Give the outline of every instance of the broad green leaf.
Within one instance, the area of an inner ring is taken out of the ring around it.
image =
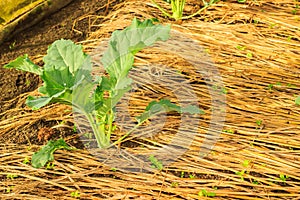
[[[138,122],[138,123],[142,123],[151,117],[160,113],[167,112],[175,111],[176,112],[181,113],[200,114],[204,114],[204,111],[203,111],[197,107],[192,105],[182,108],[179,106],[170,102],[170,100],[167,100],[163,99],[159,101],[154,101],[150,102],[146,108],[144,113],[137,117],[136,118]]]
[[[127,76],[130,69],[132,68],[134,60],[134,54],[140,50],[148,46],[151,46],[154,42],[162,40],[163,41],[167,40],[169,37],[170,26],[154,25],[152,20],[146,20],[142,22],[135,18],[130,26],[125,29],[121,31],[117,31],[113,32],[112,36],[109,43],[109,48],[105,51],[101,60],[112,81],[115,82],[115,88],[111,89],[122,89],[128,86],[131,82]]]
[[[26,101],[26,105],[33,109],[34,110],[40,109],[42,107],[48,104],[52,99],[52,97],[48,97],[46,96],[42,97],[38,97],[28,96],[28,97]]]
[[[155,42],[161,40],[166,40],[169,38],[170,26],[154,25],[152,20],[141,21],[134,19],[131,25],[125,29],[121,31],[117,31],[113,32],[112,36],[109,42],[109,47],[104,53],[101,61],[102,61],[104,67],[109,75],[109,78],[102,78],[102,82],[98,91],[109,91],[111,96],[103,101],[103,105],[101,107],[98,111],[98,115],[100,118],[106,115],[107,112],[113,108],[126,92],[130,90],[132,81],[128,76],[129,70],[133,67],[134,59],[134,54],[146,47],[151,45]]]
[[[57,150],[60,149],[72,150],[72,148],[68,146],[64,140],[62,139],[58,139],[60,140],[53,141],[51,140],[37,152],[33,154],[32,159],[32,166],[36,168],[38,168],[42,167],[49,161],[53,161],[54,159],[53,153]]]
[[[50,45],[48,49],[47,54],[43,59],[45,64],[44,67],[46,71],[50,66],[51,71],[53,66],[56,69],[63,69],[68,68],[71,74],[75,75],[75,71],[76,73],[80,68],[89,71],[91,71],[91,60],[90,56],[89,56],[82,51],[82,47],[83,46],[74,44],[71,40],[65,40],[61,39],[63,40],[59,40],[55,41],[52,45]]]
[[[102,106],[103,102],[103,92],[102,94],[97,92],[94,92],[94,89],[95,83],[85,79],[73,90],[72,95],[72,105],[84,112],[86,113],[90,113],[92,112],[100,106]]]
[[[54,103],[58,102],[69,105],[72,103],[71,100],[71,94],[65,90],[59,92],[54,95],[53,95],[50,97],[46,96],[38,97],[28,96],[27,100],[26,101],[26,105],[30,107],[34,110],[40,109],[42,107],[48,104],[49,103]]]
[[[33,73],[39,75],[41,75],[43,71],[38,65],[36,65],[29,59],[27,54],[23,55],[25,56],[21,56],[16,59],[13,61],[4,66],[4,68],[15,68],[15,69],[24,71]]]
[[[300,105],[300,96],[298,96],[295,100],[295,104],[298,105]]]
[[[50,70],[50,66],[47,71],[46,69],[41,77],[44,82],[44,84],[43,86],[39,88],[39,92],[46,95],[51,96],[66,90],[67,89],[71,89],[73,86],[75,82],[75,78],[70,72],[68,68],[66,68],[56,69],[52,66]]]

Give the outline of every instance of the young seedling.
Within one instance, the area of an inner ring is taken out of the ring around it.
[[[263,121],[261,120],[256,120],[256,122],[257,126],[261,126]]]
[[[279,178],[282,182],[286,182],[286,181],[289,177],[289,176],[282,174],[281,175],[280,173]]]
[[[72,148],[67,145],[63,139],[61,139],[54,141],[50,140],[41,150],[33,154],[31,163],[33,167],[38,168],[45,166],[45,164],[49,162],[54,160],[54,156],[53,154],[56,150],[61,149],[72,150]],[[47,167],[48,168],[54,167],[54,163],[52,167],[51,164],[48,164]]]
[[[244,181],[244,175],[246,171],[247,170],[242,170],[235,173],[238,175],[239,175],[241,180]]]
[[[234,130],[230,129],[226,129],[222,130],[222,132],[227,133],[234,134],[236,132]]]
[[[189,174],[189,178],[191,179],[195,179],[195,175],[191,174]]]
[[[13,180],[14,179],[18,177],[18,175],[14,174],[7,174],[6,178],[9,179]]]
[[[212,192],[207,192],[207,190],[203,189],[198,193],[198,196],[203,197],[215,197],[216,195],[216,193]]]
[[[99,148],[107,148],[120,143],[129,135],[151,117],[161,113],[174,111],[180,113],[202,114],[205,113],[196,106],[189,105],[182,108],[165,99],[150,102],[143,113],[140,116],[136,117],[137,123],[135,127],[126,133],[116,141],[111,144],[110,138],[115,128],[114,122],[116,114],[116,106],[126,92],[131,90],[132,79],[128,77],[128,73],[132,69],[134,62],[134,55],[139,51],[146,47],[153,45],[157,41],[165,41],[169,38],[170,26],[157,25],[151,20],[140,21],[135,18],[130,26],[121,31],[115,31],[110,39],[108,48],[103,54],[101,62],[108,75],[99,77],[92,77],[92,64],[91,57],[82,51],[82,46],[74,44],[71,40],[59,40],[55,42],[50,46],[44,59],[44,67],[42,68],[36,65],[25,55],[6,65],[5,68],[13,68],[34,73],[41,76],[45,84],[38,91],[45,96],[39,97],[35,97],[29,96],[25,104],[35,110],[40,108],[50,103],[59,103],[73,106],[75,112],[84,115],[88,121],[92,129]],[[53,155],[50,155],[58,148],[53,141],[46,145],[49,150],[41,150],[43,153],[33,155],[32,164],[37,167],[44,166],[49,160],[53,160]],[[59,148],[64,148],[68,149],[67,145],[59,145]],[[48,158],[41,158],[45,152]],[[42,161],[37,161],[39,156]]]
[[[75,198],[77,198],[75,199],[80,198],[80,193],[77,189],[76,191],[71,192],[71,197]]]
[[[152,155],[151,156],[150,154],[149,159],[152,164],[151,167],[154,168],[159,169],[157,170],[162,170],[163,169],[163,165],[161,161],[160,161]]]
[[[179,183],[177,182],[172,182],[171,185],[172,188],[177,188],[179,185]]]
[[[176,21],[180,20],[187,19],[191,18],[197,15],[206,9],[213,4],[219,1],[220,0],[211,0],[208,2],[207,2],[203,0],[202,1],[204,5],[204,7],[203,7],[193,14],[188,16],[183,16],[184,7],[185,7],[186,0],[164,0],[168,3],[170,3],[172,12],[172,14],[171,14],[164,9],[154,0],[152,0],[152,1],[159,10],[167,17],[175,19]]]
[[[46,166],[46,169],[49,170],[50,170],[54,169],[55,165],[53,162],[48,162]]]
[[[25,164],[31,163],[30,162],[29,157],[25,157],[22,163]]]
[[[12,191],[14,187],[15,186],[10,186],[6,188],[5,192],[8,193],[12,192]]]

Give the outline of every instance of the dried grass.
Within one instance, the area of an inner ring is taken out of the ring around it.
[[[60,151],[55,154],[55,168],[51,170],[43,169],[35,169],[28,165],[22,163],[25,157],[30,157],[38,147],[34,146],[30,149],[25,146],[10,144],[1,145],[0,183],[1,199],[71,199],[71,191],[79,190],[81,199],[197,199],[199,190],[205,189],[210,192],[215,192],[218,199],[299,199],[300,183],[300,122],[299,118],[300,108],[294,104],[295,95],[299,95],[300,49],[299,15],[291,14],[297,2],[285,1],[273,1],[255,1],[245,4],[239,4],[234,1],[220,2],[206,11],[200,16],[178,24],[174,23],[172,27],[197,41],[209,55],[222,76],[224,86],[227,90],[226,99],[226,119],[224,128],[227,132],[216,130],[220,137],[213,150],[202,159],[199,155],[200,147],[209,128],[211,99],[200,75],[192,71],[182,59],[160,56],[158,61],[156,52],[147,50],[137,55],[137,66],[150,62],[161,62],[177,70],[186,72],[187,79],[199,81],[191,84],[207,114],[201,116],[198,129],[190,131],[188,126],[184,128],[188,131],[196,133],[196,137],[188,151],[175,162],[161,172],[153,173],[146,173],[114,171],[86,150]],[[150,2],[129,1],[117,5],[111,13],[105,17],[103,24],[91,24],[91,28],[98,28],[83,45],[87,51],[92,52],[104,38],[108,37],[113,30],[123,28],[129,24],[134,16],[142,19],[155,17],[164,23],[169,23]],[[4,119],[0,123],[0,135],[9,140],[11,129],[27,126],[39,118],[69,120],[70,115],[62,112],[67,107],[52,105],[34,113],[21,107],[1,114]],[[169,116],[170,120],[164,126],[164,133],[143,139],[131,137],[129,141],[143,144],[146,148],[138,146],[134,148],[123,147],[133,154],[148,153],[158,148],[155,144],[159,145],[167,144],[174,135],[170,134],[178,129],[178,116]],[[135,105],[129,108],[129,113],[142,110],[148,101],[153,98],[169,97],[176,102],[176,98],[173,92],[150,81],[148,87],[142,86],[128,99]],[[152,77],[143,78],[143,74],[138,66],[133,78],[141,84]],[[185,10],[192,13],[198,4],[191,1]],[[7,174],[17,174],[17,178],[12,179],[6,178]],[[288,175],[287,181],[279,180],[280,175]],[[237,173],[245,169],[244,180]],[[245,160],[250,161],[249,166],[242,166]],[[5,192],[10,186],[14,186],[11,192]],[[144,132],[148,133],[152,131],[145,127]],[[22,102],[27,94],[18,99]],[[258,125],[256,120],[262,120],[262,124]],[[14,119],[7,117],[14,113]],[[23,111],[22,115],[17,113]]]

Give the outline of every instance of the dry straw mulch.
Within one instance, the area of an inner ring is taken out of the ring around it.
[[[292,12],[300,2],[284,1],[250,1],[242,5],[234,1],[220,2],[208,9],[202,15],[178,24],[174,23],[172,28],[196,40],[211,57],[213,63],[221,75],[223,83],[221,92],[226,93],[226,116],[223,130],[215,130],[220,136],[213,150],[208,153],[205,158],[199,156],[200,148],[210,126],[212,107],[211,98],[208,93],[210,87],[205,84],[201,75],[197,73],[177,55],[160,55],[155,51],[147,50],[137,55],[137,66],[152,62],[163,64],[185,74],[198,98],[201,106],[207,113],[201,117],[196,130],[188,130],[189,126],[184,127],[187,132],[197,134],[189,150],[175,162],[156,173],[135,173],[115,171],[101,162],[86,150],[60,151],[55,154],[54,169],[35,169],[23,162],[26,157],[30,157],[37,148],[12,144],[1,145],[0,180],[1,199],[73,199],[70,192],[78,190],[82,199],[199,199],[198,192],[204,189],[208,192],[214,192],[217,199],[299,199],[300,193],[300,107],[295,105],[295,95],[299,95],[300,56],[300,42],[299,15]],[[132,1],[128,0],[116,6],[108,16],[89,16],[91,28],[100,28],[83,44],[88,52],[92,52],[99,46],[100,42],[116,29],[121,29],[130,24],[131,20],[135,16],[141,19],[157,17],[163,23],[171,22],[162,16],[150,1]],[[21,107],[3,114],[0,124],[0,135],[7,138],[13,130],[36,121],[41,116],[46,119],[71,121],[69,113],[64,114],[65,106],[52,105],[34,113]],[[150,99],[168,97],[176,102],[176,97],[170,89],[162,87],[163,81],[158,85],[148,80],[152,77],[144,77],[138,66],[133,78],[141,85],[128,99],[134,105],[129,108],[129,112],[140,111]],[[141,142],[146,148],[138,146],[133,148],[125,147],[131,153],[146,153],[168,143],[178,128],[178,116],[169,116],[163,128],[163,133],[142,139],[131,137],[131,142]],[[189,2],[186,11],[192,13],[201,5],[196,2]],[[100,18],[104,19],[103,24],[93,24]],[[143,81],[148,81],[149,85],[143,85]],[[18,101],[25,100],[23,95]],[[13,178],[7,174],[18,176]],[[23,113],[17,114],[23,109]],[[145,127],[145,131],[150,131]]]

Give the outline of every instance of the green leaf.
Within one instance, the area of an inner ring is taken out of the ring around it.
[[[151,117],[160,113],[167,112],[175,111],[176,112],[181,113],[200,114],[204,114],[204,111],[195,106],[191,105],[190,105],[186,107],[182,108],[179,106],[170,102],[170,100],[167,100],[163,99],[159,101],[154,101],[150,102],[146,108],[144,113],[136,118],[138,122],[138,123],[142,123]]]
[[[53,153],[57,150],[60,149],[72,150],[72,148],[68,146],[64,140],[62,139],[61,139],[54,141],[50,140],[46,145],[42,147],[42,149],[37,152],[33,154],[32,159],[32,166],[36,168],[39,168],[45,166],[46,163],[50,161],[53,161],[54,159]]]
[[[82,51],[82,47],[73,43],[72,41],[68,40],[58,40],[51,45],[48,50],[48,54],[44,58],[45,65],[41,77],[44,82],[43,86],[39,88],[39,92],[47,96],[39,97],[29,97],[26,102],[28,106],[34,109],[38,109],[50,103],[60,102],[64,104],[71,105],[73,100],[73,94],[78,98],[77,103],[80,105],[85,105],[90,108],[93,106],[89,105],[92,104],[88,94],[91,90],[92,86],[91,68],[91,64],[90,57],[83,52]],[[81,92],[78,88],[75,94],[72,92],[80,86]],[[79,97],[79,93],[84,94]],[[87,101],[90,103],[86,105]]]
[[[295,100],[295,104],[298,105],[300,105],[300,96],[298,96]]]
[[[25,56],[21,56],[16,59],[13,61],[4,66],[4,68],[15,68],[15,69],[24,71],[33,73],[39,75],[41,75],[43,71],[38,65],[36,65],[29,59],[27,54],[23,55]]]
[[[27,106],[28,106],[34,110],[36,110],[48,104],[52,99],[52,97],[38,97],[28,96],[27,100],[26,101]]]
[[[139,21],[135,18],[130,26],[125,29],[121,31],[117,31],[113,32],[112,36],[109,42],[109,47],[104,53],[101,61],[102,61],[104,67],[110,76],[115,86],[112,90],[117,89],[123,89],[131,84],[131,80],[127,76],[130,69],[132,68],[134,60],[134,54],[147,46],[151,46],[154,42],[162,40],[163,42],[169,38],[170,26],[154,25],[152,20]]]
[[[198,114],[205,114],[205,112],[197,107],[197,106],[192,105],[188,105],[188,106],[181,109],[182,114],[183,113]]]
[[[47,71],[49,67],[51,71],[53,67],[56,69],[63,69],[68,68],[71,74],[75,75],[75,74],[79,69],[83,69],[89,71],[91,71],[91,60],[90,56],[89,56],[82,51],[82,46],[80,45],[75,45],[71,40],[67,40],[61,39],[63,40],[58,40],[53,43],[53,44],[49,46],[47,53],[43,60],[45,64],[44,67]]]
[[[98,116],[101,117],[103,116],[115,106],[125,93],[131,89],[132,80],[128,77],[129,70],[133,67],[134,59],[134,54],[146,47],[151,45],[155,42],[161,40],[166,40],[169,38],[170,26],[154,25],[152,20],[140,21],[135,18],[130,26],[121,31],[117,31],[113,32],[112,36],[109,42],[109,47],[104,53],[101,61],[105,69],[109,75],[109,78],[103,77],[100,86],[99,85],[96,92],[103,94],[105,90],[110,92],[110,97],[103,100],[103,105],[99,108],[98,112]]]
[[[75,81],[75,77],[71,74],[68,68],[55,69],[52,65],[51,70],[49,67],[48,69],[44,71],[43,75],[41,77],[44,82],[43,86],[39,88],[39,92],[46,95],[51,96],[66,90],[67,89],[71,89],[74,85]]]

